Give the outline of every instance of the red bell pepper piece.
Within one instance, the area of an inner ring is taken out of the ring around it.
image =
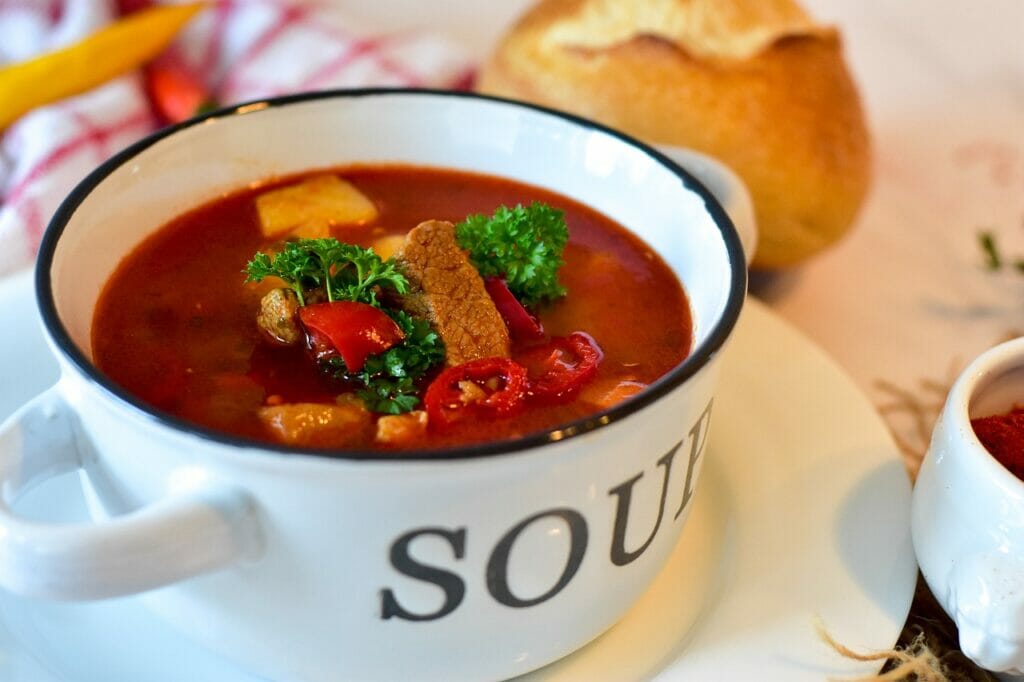
[[[201,81],[186,70],[173,66],[157,62],[150,65],[145,70],[146,84],[149,95],[155,109],[162,119],[168,123],[178,123],[217,106]]]
[[[570,401],[585,384],[595,377],[600,363],[603,359],[603,352],[591,335],[581,332],[575,332],[566,337],[555,337],[547,344],[528,349],[519,355],[518,359],[528,368],[529,374],[528,392],[530,399],[546,403],[558,403]]]
[[[300,321],[305,328],[315,350],[322,351],[325,343],[330,345],[341,356],[349,370],[355,372],[362,368],[368,356],[382,352],[402,341],[404,334],[394,320],[379,309],[368,304],[344,301],[338,301],[304,306],[298,311]]]
[[[495,304],[497,309],[504,319],[512,337],[517,340],[525,341],[542,339],[544,335],[543,327],[537,319],[528,312],[509,289],[504,279],[497,277],[487,277],[485,281],[485,288]]]
[[[527,378],[526,369],[514,361],[502,358],[482,358],[444,370],[428,387],[424,396],[424,402],[431,428],[444,428],[469,415],[493,417],[502,417],[514,415],[522,408],[526,398]],[[463,382],[471,382],[479,391],[478,395],[468,394]]]

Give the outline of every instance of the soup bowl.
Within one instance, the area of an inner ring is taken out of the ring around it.
[[[475,95],[422,91],[364,90],[295,96],[224,110],[154,135],[114,157],[85,180],[62,205],[43,239],[37,270],[37,289],[45,330],[63,372],[59,385],[14,415],[0,431],[0,585],[19,594],[78,601],[141,593],[148,606],[191,636],[261,675],[277,680],[396,679],[496,679],[525,673],[571,652],[609,628],[642,593],[670,554],[688,515],[707,444],[720,351],[737,321],[745,294],[746,270],[738,234],[719,205],[695,179],[656,150],[593,123],[539,108]],[[123,257],[172,217],[226,192],[274,176],[351,163],[419,164],[488,173],[544,187],[581,201],[631,229],[662,255],[688,292],[694,323],[694,349],[686,360],[634,398],[590,417],[514,440],[404,453],[297,450],[212,432],[149,407],[104,376],[91,362],[91,325],[99,290]],[[21,491],[55,473],[79,468],[94,520],[81,525],[44,525],[19,518],[11,506]]]

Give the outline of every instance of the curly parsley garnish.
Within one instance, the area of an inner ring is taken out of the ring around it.
[[[336,379],[361,383],[365,388],[357,393],[368,409],[375,412],[391,414],[398,414],[414,410],[420,402],[416,380],[422,377],[432,368],[444,360],[445,352],[442,340],[426,320],[414,317],[401,310],[384,310],[401,328],[405,337],[403,342],[382,353],[369,356],[360,372],[350,373],[341,357],[336,356],[322,362],[324,371]]]
[[[455,227],[458,244],[468,251],[471,261],[483,277],[496,276],[504,277],[510,290],[524,305],[529,306],[563,296],[567,292],[558,280],[557,273],[563,262],[562,254],[568,240],[568,229],[563,212],[542,203],[536,202],[527,207],[518,204],[515,208],[499,207],[492,216],[472,215]]]
[[[282,251],[273,255],[258,252],[246,266],[247,282],[258,282],[269,276],[279,277],[295,292],[300,305],[305,305],[305,293],[315,289],[323,290],[329,301],[351,301],[365,303],[379,307],[377,288],[389,288],[400,294],[408,291],[408,282],[392,259],[384,261],[370,249],[344,243],[332,238],[319,239],[305,239],[286,243]]]
[[[352,301],[381,307],[377,295],[379,289],[389,289],[401,295],[408,290],[409,283],[393,259],[383,261],[373,250],[329,239],[306,239],[286,243],[282,251],[273,255],[258,252],[246,266],[247,281],[258,282],[269,276],[281,278],[295,293],[300,306],[306,305],[306,296],[314,290],[323,291],[329,301]],[[359,372],[350,372],[339,354],[321,361],[322,370],[333,378],[363,385],[358,393],[370,411],[397,414],[413,410],[419,403],[419,389],[415,382],[445,358],[444,344],[428,321],[414,317],[401,310],[383,309],[402,330],[404,337],[402,342],[381,353],[369,356]]]

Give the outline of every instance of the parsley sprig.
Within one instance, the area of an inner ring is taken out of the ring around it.
[[[306,305],[306,296],[313,290],[322,290],[330,301],[352,301],[382,307],[377,297],[378,289],[389,289],[400,295],[408,291],[408,281],[392,258],[384,262],[373,250],[329,239],[306,239],[286,243],[283,250],[273,255],[258,252],[246,266],[247,281],[258,282],[269,276],[279,277],[295,292],[300,306]],[[400,310],[383,309],[402,329],[404,340],[384,352],[368,357],[359,372],[350,372],[339,354],[321,361],[322,370],[333,378],[362,385],[359,395],[370,411],[393,414],[411,411],[419,404],[417,380],[445,358],[444,344],[428,322]]]
[[[300,305],[305,305],[305,294],[314,289],[322,289],[330,301],[354,301],[379,306],[377,288],[389,288],[400,294],[408,291],[408,282],[392,258],[384,262],[373,250],[329,238],[321,239],[305,239],[286,243],[283,250],[273,255],[258,252],[246,266],[247,282],[259,282],[270,275],[282,279],[296,294]]]
[[[569,237],[568,229],[563,212],[542,203],[534,202],[528,208],[518,204],[515,208],[499,207],[492,216],[474,215],[468,217],[455,228],[458,243],[469,252],[470,259],[483,277],[498,276],[504,277],[511,292],[526,306],[533,306],[543,301],[558,298],[567,292],[556,277],[558,270],[564,262],[562,254]]]
[[[384,310],[403,331],[405,338],[403,342],[383,352],[367,358],[362,369],[355,373],[349,371],[339,355],[322,362],[323,370],[335,379],[361,383],[365,387],[357,393],[371,411],[390,414],[398,414],[414,410],[419,403],[417,380],[423,376],[432,368],[444,360],[445,352],[442,340],[426,320],[414,317],[401,310]]]

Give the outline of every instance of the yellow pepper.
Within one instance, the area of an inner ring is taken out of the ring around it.
[[[159,6],[134,13],[70,46],[15,65],[0,68],[0,131],[29,110],[84,92],[137,68],[160,54],[188,20],[204,7],[204,3]]]

